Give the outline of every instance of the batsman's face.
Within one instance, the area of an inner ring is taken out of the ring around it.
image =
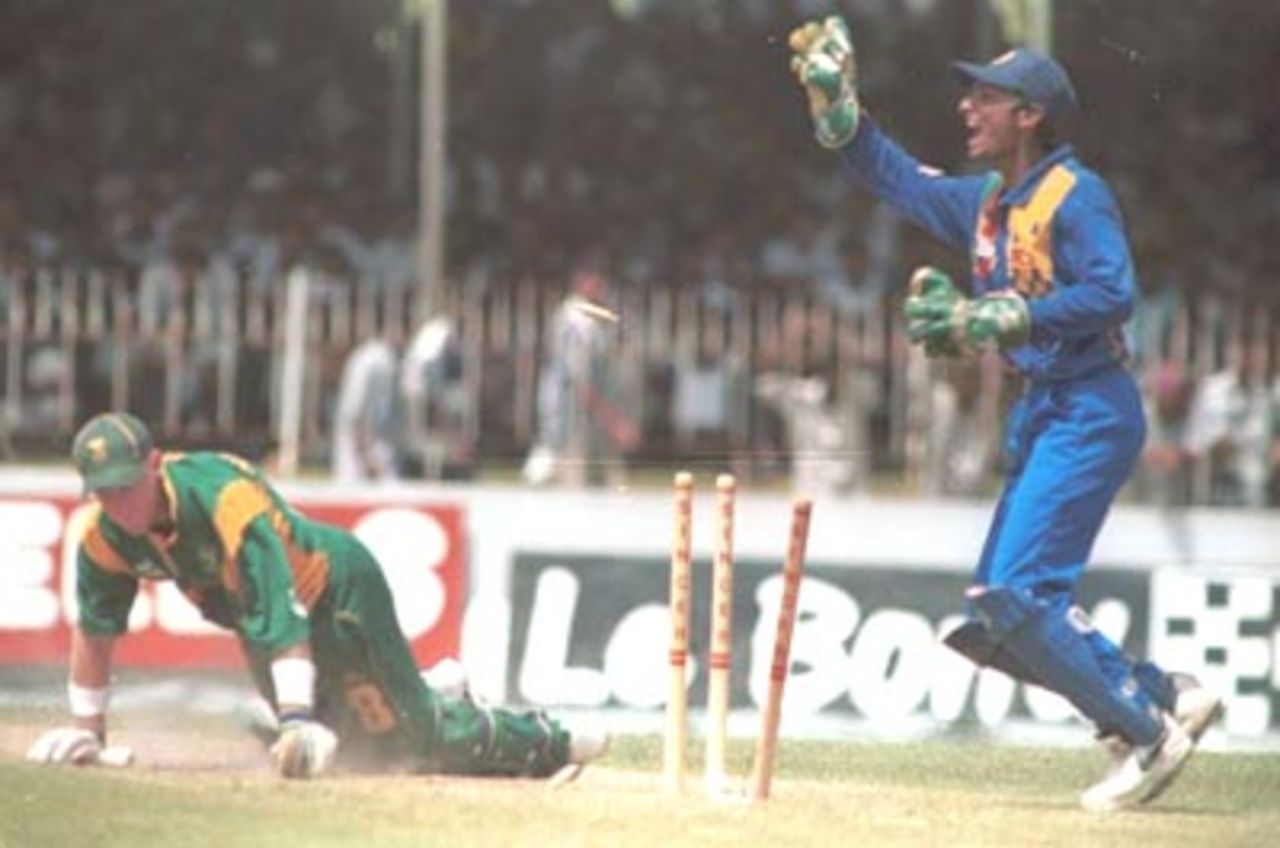
[[[141,478],[132,486],[103,489],[94,494],[109,518],[128,534],[139,535],[148,531],[161,502],[161,488],[157,468],[149,462]]]
[[[1018,96],[1002,89],[980,83],[972,86],[960,98],[957,109],[968,131],[967,144],[967,154],[971,159],[990,159],[1012,154],[1017,148],[1020,137],[1018,115],[1024,105]]]

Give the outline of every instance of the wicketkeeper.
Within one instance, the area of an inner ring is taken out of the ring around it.
[[[1085,808],[1105,812],[1151,801],[1175,779],[1201,734],[1221,710],[1221,700],[1186,676],[1175,679],[1150,662],[1135,662],[1096,630],[1074,600],[1074,592],[1111,502],[1133,468],[1146,432],[1139,391],[1128,369],[1122,326],[1133,310],[1138,287],[1119,211],[1107,185],[1055,137],[1061,120],[1077,107],[1075,89],[1058,61],[1033,50],[1015,49],[986,64],[955,62],[951,72],[963,88],[957,107],[967,132],[967,154],[988,168],[969,176],[948,176],[915,160],[884,133],[858,104],[854,47],[844,21],[833,17],[802,26],[791,34],[792,69],[807,93],[818,142],[836,152],[849,175],[929,232],[969,257],[972,285],[965,292],[940,270],[923,267],[913,275],[905,308],[909,338],[930,357],[959,357],[994,348],[1023,376],[1026,389],[1007,420],[1008,473],[967,599],[972,620],[948,637],[948,644],[976,661],[1064,695],[1095,724],[1117,758],[1113,770],[1081,796]]]
[[[284,777],[303,778],[326,774],[339,756],[363,768],[547,777],[602,755],[609,738],[600,732],[571,733],[539,712],[518,713],[484,706],[467,697],[446,698],[424,683],[397,620],[389,587],[377,562],[363,544],[347,531],[305,518],[286,503],[256,468],[234,455],[213,453],[164,453],[155,448],[148,428],[131,414],[115,413],[96,416],[81,429],[73,443],[74,464],[99,507],[81,541],[77,561],[79,620],[72,633],[68,692],[73,725],[48,731],[31,746],[29,758],[40,762],[86,764],[128,760],[120,747],[105,748],[113,645],[124,632],[140,580],[172,580],[211,622],[236,632],[258,689],[275,710],[278,735],[269,749],[275,766]]]

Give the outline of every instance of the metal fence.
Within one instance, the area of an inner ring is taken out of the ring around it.
[[[265,452],[281,433],[283,362],[289,343],[285,281],[263,285],[247,277],[206,269],[149,280],[147,275],[45,268],[0,277],[0,354],[4,363],[3,439],[9,452],[60,450],[81,420],[103,409],[133,409],[168,439],[194,443],[218,442],[251,454]],[[771,288],[758,284],[711,292],[684,286],[619,287],[610,298],[618,314],[616,364],[627,402],[643,424],[638,456],[659,456],[676,449],[671,432],[672,375],[697,359],[706,338],[720,341],[713,354],[737,362],[748,387],[765,373],[820,377],[829,385],[828,405],[846,405],[870,420],[874,456],[881,465],[910,465],[926,416],[920,388],[940,372],[909,353],[894,296],[857,298],[841,309],[805,290]],[[482,457],[515,457],[535,438],[538,376],[549,316],[566,293],[565,281],[513,278],[451,288],[444,308],[455,320],[464,347]],[[354,344],[393,323],[408,335],[420,317],[413,291],[311,275],[300,314],[299,431],[301,454],[322,455],[330,427],[330,407],[345,356]],[[1195,376],[1241,361],[1250,342],[1263,346],[1274,374],[1280,340],[1274,305],[1240,299],[1152,297],[1137,319],[1137,355],[1143,364],[1173,358]],[[744,407],[737,446],[749,451],[787,450],[785,444],[769,444],[767,411],[750,402]],[[989,358],[975,385],[986,407],[996,404],[1006,384],[996,358]]]

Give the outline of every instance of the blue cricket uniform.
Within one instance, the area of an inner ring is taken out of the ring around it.
[[[1071,147],[1063,144],[1044,157],[1015,185],[1005,187],[998,172],[949,177],[911,157],[864,115],[854,139],[838,152],[852,177],[945,243],[967,251],[971,261],[973,296],[1012,287],[1026,299],[1032,323],[1029,342],[1005,352],[1005,359],[1026,378],[1026,391],[1008,416],[1006,439],[1009,462],[1006,482],[975,573],[975,588],[1013,590],[987,595],[1023,598],[1012,607],[978,612],[992,633],[992,653],[1007,639],[1027,656],[997,665],[1023,679],[1048,685],[1068,695],[1101,726],[1133,726],[1150,737],[1151,720],[1116,713],[1071,675],[1074,667],[1096,667],[1115,688],[1136,677],[1142,690],[1138,707],[1148,715],[1151,702],[1170,710],[1174,696],[1166,675],[1150,663],[1134,664],[1071,608],[1075,588],[1113,499],[1133,468],[1145,436],[1145,420],[1139,391],[1128,369],[1122,326],[1133,311],[1137,286],[1118,208],[1108,186],[1074,157]],[[1012,637],[1026,617],[1043,615],[1074,626],[1085,641],[1062,636],[1057,624],[1049,624],[1040,645]],[[1059,658],[1045,660],[1042,650],[1069,655],[1064,678]]]
[[[976,577],[982,585],[1023,585],[1045,599],[1072,590],[1114,495],[1129,474],[1146,432],[1136,383],[1123,365],[1126,355],[1121,326],[1132,312],[1136,291],[1134,271],[1115,201],[1104,182],[1076,160],[1069,145],[1060,146],[1037,164],[1020,183],[1003,190],[997,173],[948,177],[920,164],[866,118],[853,141],[840,151],[843,163],[858,180],[944,242],[967,251],[972,259],[974,296],[1011,287],[1027,299],[1033,332],[1028,343],[1006,352],[1006,358],[1028,381],[1028,390],[1010,416],[1007,440],[1011,471]]]

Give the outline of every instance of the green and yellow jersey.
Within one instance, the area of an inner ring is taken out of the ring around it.
[[[90,521],[78,552],[77,590],[81,628],[90,635],[122,635],[140,580],[171,580],[213,622],[235,630],[252,649],[271,655],[309,639],[308,613],[325,592],[345,557],[333,555],[346,547],[345,531],[306,519],[284,502],[256,467],[231,454],[200,452],[165,454],[160,472],[169,507],[171,531],[132,535],[119,528],[100,508]]]
[[[236,456],[212,453],[165,454],[160,473],[169,509],[168,531],[129,535],[100,509],[91,519],[79,547],[77,581],[81,629],[89,635],[123,635],[140,580],[172,580],[209,620],[238,632],[258,689],[274,704],[274,694],[266,664],[283,650],[308,641],[317,670],[316,718],[333,728],[342,740],[341,756],[362,767],[395,762],[396,768],[431,769],[473,774],[551,774],[568,760],[568,733],[538,712],[519,713],[478,705],[469,698],[439,698],[423,683],[409,646],[399,628],[391,592],[373,555],[348,531],[305,518],[290,507],[255,468]]]

